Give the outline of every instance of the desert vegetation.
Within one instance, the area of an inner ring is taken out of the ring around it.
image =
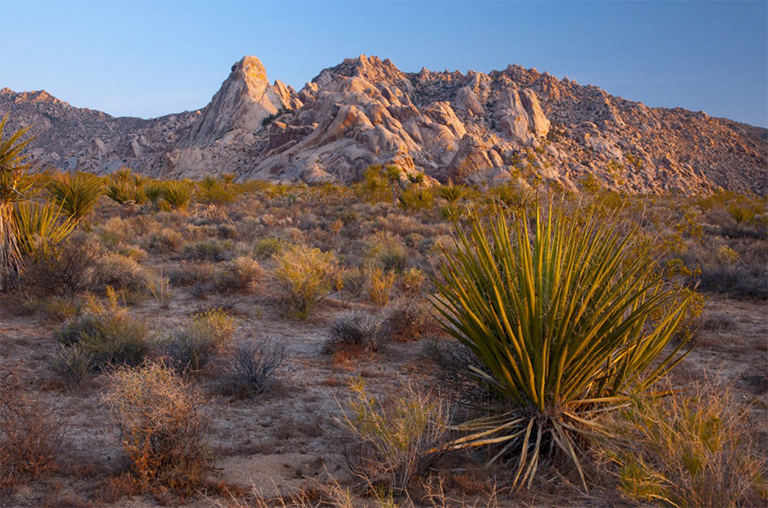
[[[0,505],[122,506],[135,497],[145,504],[243,506],[640,506],[647,502],[669,506],[760,506],[766,502],[766,333],[768,247],[765,198],[722,191],[706,196],[626,196],[587,181],[577,194],[522,178],[496,186],[428,183],[394,165],[370,167],[352,186],[239,182],[226,173],[197,182],[154,180],[124,168],[107,176],[33,171],[23,157],[23,133],[2,138],[0,146],[0,341]]]

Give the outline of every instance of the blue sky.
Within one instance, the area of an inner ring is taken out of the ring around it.
[[[0,85],[18,91],[44,89],[75,106],[98,109],[117,116],[150,117],[204,107],[227,76],[231,65],[247,53],[261,58],[271,80],[279,79],[298,89],[325,68],[362,53],[391,59],[401,70],[414,72],[423,67],[433,70],[488,71],[515,63],[604,88],[610,93],[653,106],[680,107],[768,127],[768,2],[397,2],[317,2],[133,1],[85,2],[0,0]]]

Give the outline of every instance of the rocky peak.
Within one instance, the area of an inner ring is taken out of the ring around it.
[[[234,130],[241,130],[255,132],[262,129],[265,118],[276,113],[280,110],[294,106],[295,91],[278,82],[274,87],[269,84],[266,71],[260,60],[253,56],[246,56],[232,66],[230,74],[212,100],[210,104],[203,109],[200,119],[192,127],[187,138],[179,144],[179,148],[200,147],[207,146]]]
[[[396,84],[401,82],[406,79],[406,75],[402,72],[388,59],[383,60],[376,56],[371,56],[361,55],[353,59],[346,59],[340,64],[334,67],[324,69],[312,82],[317,84],[322,87],[340,76],[361,78],[373,83],[379,83]]]

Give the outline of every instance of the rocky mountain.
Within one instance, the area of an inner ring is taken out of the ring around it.
[[[234,172],[245,178],[316,182],[354,180],[371,164],[398,164],[408,173],[419,172],[438,180],[497,182],[509,180],[532,183],[537,180],[576,190],[587,176],[624,191],[700,193],[722,188],[765,195],[768,184],[768,130],[681,109],[653,108],[609,94],[599,88],[513,65],[487,74],[476,72],[402,72],[389,61],[364,55],[323,71],[298,92],[277,80],[271,85],[261,61],[248,55],[234,65],[229,76],[205,109],[152,119],[116,118],[97,111],[75,108],[43,92],[18,93],[0,89],[0,113],[9,113],[9,128],[32,125],[35,160],[61,168],[107,173],[125,165],[150,175],[197,178],[213,173]]]

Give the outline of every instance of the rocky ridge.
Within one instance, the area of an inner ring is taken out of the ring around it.
[[[487,74],[476,72],[402,72],[390,61],[364,55],[323,71],[299,91],[278,81],[270,84],[264,66],[256,57],[245,57],[233,66],[230,75],[205,109],[152,119],[115,118],[98,111],[76,108],[43,92],[17,93],[0,89],[0,113],[9,113],[10,129],[29,124],[36,138],[31,146],[37,161],[64,169],[108,173],[125,164],[148,175],[199,178],[210,173],[235,172],[241,177],[314,183],[330,181],[353,182],[371,164],[399,164],[407,173],[422,172],[431,179],[495,183],[510,180],[528,184],[543,182],[576,190],[587,176],[615,188],[638,193],[673,191],[689,194],[707,192],[720,188],[765,194],[768,183],[768,130],[681,109],[652,108],[609,94],[599,88],[513,65]]]

